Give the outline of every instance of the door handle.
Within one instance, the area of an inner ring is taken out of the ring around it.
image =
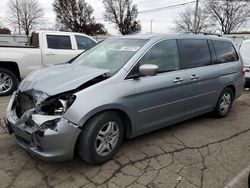
[[[189,78],[192,80],[196,80],[200,77],[198,76],[194,74],[195,75],[193,75]]]
[[[51,52],[49,52],[45,55],[55,55],[55,53]]]
[[[183,82],[183,79],[179,77],[175,78],[173,81],[175,82],[173,83],[178,83]]]

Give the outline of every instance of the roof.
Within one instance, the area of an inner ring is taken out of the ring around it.
[[[136,39],[147,39],[145,40],[153,39],[157,39],[174,38],[184,38],[205,39],[209,39],[224,40],[231,41],[230,39],[216,35],[210,34],[203,34],[185,33],[170,33],[166,34],[160,33],[149,33],[145,34],[141,34],[131,35],[127,35],[116,37],[114,38],[119,38]]]
[[[71,32],[61,31],[46,30],[37,30],[34,32],[39,33],[50,33],[65,34],[78,34],[87,36],[89,36],[84,33]]]

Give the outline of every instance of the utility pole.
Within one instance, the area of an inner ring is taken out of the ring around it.
[[[152,33],[152,28],[153,20],[152,18],[150,25],[150,33]]]
[[[19,36],[21,34],[20,23],[19,11],[19,7],[18,0],[16,0],[16,4],[17,14],[18,24]]]
[[[197,33],[198,32],[197,23],[198,12],[199,0],[196,0],[196,5],[195,10],[194,21],[193,32]]]

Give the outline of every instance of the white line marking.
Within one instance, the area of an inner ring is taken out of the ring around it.
[[[250,171],[250,166],[249,166],[242,171],[236,176],[234,177],[232,181],[227,184],[224,188],[231,188],[237,184],[240,180],[245,178],[246,176],[246,181],[247,183],[247,179]]]

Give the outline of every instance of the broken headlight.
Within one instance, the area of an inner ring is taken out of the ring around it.
[[[73,103],[76,97],[73,95],[63,95],[58,97],[47,99],[49,100],[44,101],[41,105],[40,111],[41,110],[43,114],[48,115],[60,115],[64,114]]]

